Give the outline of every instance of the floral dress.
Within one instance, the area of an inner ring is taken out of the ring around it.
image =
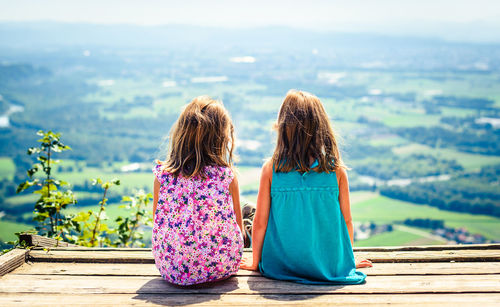
[[[156,165],[152,170],[160,183],[159,197],[155,217],[152,239],[152,251],[156,266],[165,280],[178,285],[190,285],[222,279],[236,273],[239,267],[243,249],[243,237],[237,224],[233,207],[232,197],[229,192],[229,186],[234,176],[230,168],[217,166],[208,166],[204,168],[205,179],[198,175],[188,179],[180,175],[176,177],[169,173],[163,172],[160,165]]]

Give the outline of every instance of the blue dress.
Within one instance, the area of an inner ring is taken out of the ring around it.
[[[307,284],[359,284],[364,282],[366,275],[356,270],[354,257],[349,235],[339,204],[339,190],[336,173],[319,173],[312,171],[302,174],[296,171],[285,173],[277,173],[273,171],[271,189],[271,201],[269,218],[263,246],[259,269],[262,275],[274,279],[292,281]]]

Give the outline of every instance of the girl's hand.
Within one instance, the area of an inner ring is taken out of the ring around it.
[[[243,258],[240,265],[240,269],[248,270],[253,271],[258,271],[258,263],[254,264],[252,259],[247,258]]]
[[[356,268],[366,268],[371,267],[373,266],[371,261],[367,259],[363,259],[365,260],[362,260],[356,263]]]

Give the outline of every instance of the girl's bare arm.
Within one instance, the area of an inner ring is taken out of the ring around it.
[[[351,212],[350,204],[349,191],[349,186],[348,181],[347,174],[345,170],[340,168],[336,171],[339,189],[339,198],[340,208],[344,218],[349,234],[352,246],[353,246],[354,234]]]
[[[233,207],[236,217],[236,221],[242,233],[244,233],[243,230],[242,214],[241,210],[239,192],[239,185],[237,179],[237,177],[235,176],[229,187],[229,190],[232,197],[233,203]]]
[[[354,246],[354,232],[350,206],[349,187],[347,174],[344,169],[340,169],[336,171],[337,175],[339,190],[339,198],[340,208],[344,218],[349,234],[351,242],[351,246]],[[361,268],[372,267],[372,261],[365,259],[361,260],[358,260],[356,264],[356,268]]]
[[[261,259],[262,248],[267,227],[269,216],[271,198],[270,194],[272,177],[272,164],[270,160],[263,165],[261,175],[256,210],[252,228],[252,250],[253,252],[252,259],[243,259],[241,266],[242,269],[253,270],[258,270],[258,265]]]

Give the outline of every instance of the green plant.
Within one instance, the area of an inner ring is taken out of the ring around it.
[[[120,181],[116,178],[105,182],[98,178],[92,180],[92,184],[101,186],[103,193],[98,212],[90,210],[80,212],[75,215],[63,214],[68,205],[77,203],[73,193],[69,188],[69,184],[63,181],[55,179],[52,173],[52,167],[61,161],[54,160],[54,154],[71,149],[61,142],[59,133],[39,131],[36,133],[42,137],[38,141],[40,146],[28,148],[28,155],[36,155],[38,162],[33,164],[27,171],[28,179],[20,184],[17,189],[18,194],[32,187],[36,190],[32,192],[40,195],[33,210],[34,220],[38,222],[35,233],[76,244],[89,247],[104,246],[118,246],[129,247],[146,245],[142,242],[143,232],[139,229],[142,224],[151,225],[152,221],[146,210],[152,199],[152,195],[139,190],[133,197],[126,196],[121,199],[126,203],[120,207],[129,210],[130,215],[126,217],[120,217],[116,218],[117,229],[110,228],[105,222],[108,218],[106,214],[106,208],[108,200],[107,196],[110,188],[116,185],[120,185]],[[8,242],[16,247],[24,244],[18,242]],[[66,187],[63,191],[62,187]]]
[[[16,192],[19,193],[31,187],[35,187],[35,190],[31,193],[40,194],[33,211],[34,215],[33,219],[39,223],[37,229],[40,234],[63,240],[72,224],[70,216],[63,215],[62,212],[68,205],[77,203],[72,191],[68,189],[64,190],[59,189],[64,186],[70,186],[66,182],[55,179],[52,174],[52,166],[60,162],[53,159],[53,154],[72,149],[68,146],[63,144],[60,140],[60,133],[46,132],[41,130],[36,133],[42,137],[37,141],[41,144],[37,147],[30,147],[28,150],[28,155],[36,155],[37,162],[27,171],[28,179],[19,185]],[[41,171],[42,176],[34,176]]]
[[[148,205],[152,200],[152,193],[146,193],[142,190],[140,190],[132,197],[124,196],[121,201],[126,203],[119,207],[125,209],[130,212],[129,217],[118,217],[116,221],[118,225],[117,231],[118,237],[114,244],[126,247],[133,247],[134,245],[144,247],[146,243],[142,242],[144,232],[140,230],[140,225],[143,224],[148,226],[152,226],[152,218],[147,212]]]
[[[109,181],[103,182],[100,178],[92,179],[92,185],[100,185],[103,189],[103,194],[102,199],[99,203],[100,207],[99,212],[95,213],[91,210],[84,212],[80,212],[72,219],[75,231],[77,234],[72,237],[75,242],[80,245],[89,247],[102,246],[113,246],[109,236],[111,234],[115,231],[103,222],[108,219],[105,211],[108,199],[107,196],[108,190],[115,185],[120,185],[120,181],[116,178]]]
[[[4,242],[7,244],[11,245],[11,247],[0,251],[0,255],[2,255],[12,250],[17,248],[28,249],[34,248],[36,246],[31,246],[27,244],[24,240],[20,240],[20,235],[23,234],[36,234],[37,232],[36,230],[32,229],[33,230],[29,230],[21,232],[17,232],[14,234],[18,237],[15,241]]]

